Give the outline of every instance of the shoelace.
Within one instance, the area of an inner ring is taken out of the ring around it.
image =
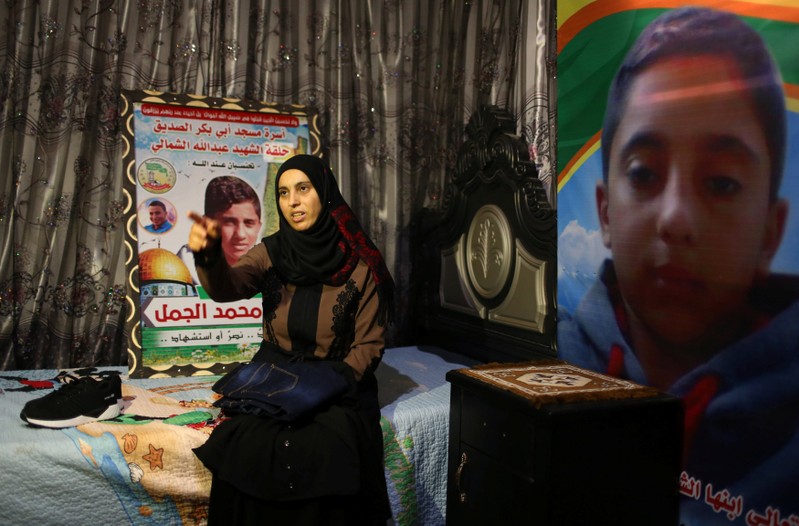
[[[65,385],[74,383],[92,377],[85,376],[81,376],[70,373],[65,371],[61,371],[56,377],[56,380],[60,383]]]

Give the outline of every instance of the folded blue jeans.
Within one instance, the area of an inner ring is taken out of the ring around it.
[[[270,361],[254,361],[237,367],[214,384],[213,390],[224,396],[213,404],[229,412],[246,413],[288,421],[296,420],[346,392],[350,386],[347,378],[335,369],[332,363],[320,361],[296,361],[277,363]]]

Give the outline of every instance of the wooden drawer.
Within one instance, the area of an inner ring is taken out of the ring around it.
[[[464,443],[491,456],[505,468],[530,477],[533,477],[534,467],[532,452],[534,443],[534,417],[508,408],[499,408],[497,402],[490,397],[469,391],[462,392],[461,409],[460,439]]]
[[[497,463],[496,459],[462,443],[461,454],[456,471],[456,480],[457,504],[448,508],[448,513],[453,514],[448,519],[448,523],[468,525],[503,525],[522,524],[526,525],[545,524],[534,520],[535,514],[531,513],[531,505],[536,498],[536,488],[532,480],[507,470]]]
[[[552,364],[492,364],[448,373],[451,389],[447,514],[448,526],[488,524],[525,524],[545,526],[584,526],[590,524],[612,524],[616,526],[677,526],[678,516],[678,486],[682,437],[682,406],[679,399],[653,390],[556,362]],[[563,384],[570,388],[562,395],[555,391]]]

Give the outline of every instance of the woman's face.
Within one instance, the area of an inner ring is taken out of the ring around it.
[[[293,229],[299,231],[305,231],[315,224],[322,210],[322,204],[316,190],[305,173],[297,169],[289,169],[280,176],[278,189],[279,205],[282,213],[286,220]]]

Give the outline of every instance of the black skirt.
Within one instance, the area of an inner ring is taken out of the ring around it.
[[[314,499],[284,502],[264,501],[242,493],[233,486],[220,479],[214,478],[212,483],[211,501],[216,504],[209,508],[208,526],[258,526],[269,525],[286,526],[290,525],[359,526],[385,526],[386,519],[371,520],[363,512],[363,501],[357,496],[347,496],[325,497]]]
[[[390,514],[383,464],[383,444],[376,380],[370,373],[354,389],[307,417],[291,422],[247,414],[237,414],[219,424],[206,443],[193,451],[213,475],[208,523],[215,517],[226,523],[247,524],[244,515],[252,514],[254,523],[262,523],[270,517],[295,517],[299,524],[335,523],[334,517],[344,517],[342,524],[385,524]],[[234,513],[240,519],[231,522]],[[316,516],[325,518],[317,520],[308,519]]]

